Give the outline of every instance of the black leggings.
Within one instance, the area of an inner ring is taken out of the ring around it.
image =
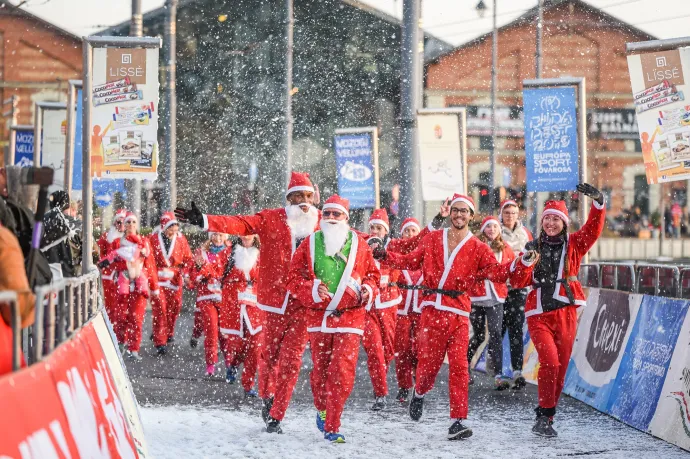
[[[493,364],[493,376],[502,375],[503,359],[502,329],[503,317],[503,305],[499,303],[491,307],[485,307],[472,305],[472,309],[470,315],[470,319],[473,329],[473,336],[469,343],[468,352],[468,361],[470,363],[480,345],[485,339],[485,321],[486,321],[489,334],[487,362],[487,373],[490,373],[488,363],[489,359]]]
[[[524,289],[511,289],[504,304],[504,312],[502,332],[501,337],[505,336],[506,330],[508,331],[510,346],[511,366],[514,371],[522,371],[523,365],[523,328],[525,320],[525,315],[524,311],[527,294]]]

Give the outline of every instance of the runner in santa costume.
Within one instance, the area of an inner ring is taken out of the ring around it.
[[[175,325],[181,310],[182,304],[183,284],[189,276],[189,272],[193,266],[193,256],[187,240],[179,231],[179,223],[172,212],[164,212],[160,220],[160,230],[153,233],[149,238],[158,270],[158,275],[167,311],[158,308],[152,312],[154,330],[166,328],[168,337],[167,344],[174,343]]]
[[[524,314],[525,305],[528,289],[519,289],[509,286],[508,295],[503,306],[504,311],[502,332],[500,336],[505,336],[507,331],[509,337],[511,364],[513,371],[514,389],[520,389],[526,385],[526,381],[521,372],[523,365],[523,342],[525,315]],[[500,211],[502,226],[501,238],[506,242],[516,254],[524,251],[527,243],[533,239],[532,233],[525,227],[519,219],[519,207],[516,201],[509,199],[501,203]]]
[[[499,264],[490,248],[469,232],[468,225],[474,214],[474,201],[469,197],[457,193],[451,200],[450,219],[451,227],[427,235],[416,250],[406,255],[388,252],[382,247],[378,247],[373,251],[377,258],[385,261],[389,266],[399,269],[421,269],[424,277],[422,295],[422,315],[420,325],[418,361],[415,387],[408,412],[413,420],[419,420],[422,416],[424,395],[433,388],[435,379],[447,353],[449,361],[449,387],[451,418],[455,420],[448,432],[448,439],[453,440],[468,438],[473,432],[461,422],[467,418],[468,406],[468,370],[467,355],[469,332],[470,299],[467,293],[474,283],[486,279],[496,282],[505,282],[510,275],[511,263]],[[513,266],[516,275],[531,269],[528,265],[534,253],[526,253],[523,260]]]
[[[493,364],[493,368],[488,371],[494,375],[495,390],[504,390],[510,388],[510,382],[503,375],[503,339],[502,335],[503,317],[503,305],[508,293],[507,283],[495,282],[486,279],[474,284],[469,293],[472,304],[470,320],[473,330],[473,336],[469,343],[467,359],[470,365],[478,348],[485,341],[485,323],[489,333],[487,360]],[[501,224],[494,216],[487,216],[482,222],[478,239],[488,245],[499,263],[512,262],[516,255],[509,246],[501,240]],[[472,382],[472,377],[470,373],[470,385]]]
[[[593,199],[588,219],[579,231],[569,234],[567,230],[570,221],[565,201],[547,201],[541,219],[541,233],[537,239],[528,243],[527,250],[536,250],[540,255],[531,277],[525,277],[510,283],[517,288],[532,287],[527,299],[525,313],[529,332],[538,354],[539,362],[538,383],[539,405],[535,410],[538,417],[532,431],[537,435],[551,437],[558,435],[551,424],[563,386],[577,327],[577,307],[586,305],[586,297],[577,277],[582,259],[600,236],[606,223],[603,193],[587,183],[576,186],[579,192]]]
[[[293,172],[286,194],[287,204],[285,208],[268,209],[251,216],[221,216],[205,215],[192,203],[191,209],[177,208],[175,212],[179,220],[197,225],[208,230],[240,235],[259,235],[262,246],[259,257],[261,276],[256,286],[257,306],[265,312],[264,345],[261,355],[262,363],[259,368],[259,395],[263,400],[262,417],[266,420],[273,405],[275,396],[278,405],[275,410],[285,412],[299,375],[302,357],[307,341],[306,325],[300,316],[293,313],[298,307],[288,294],[286,286],[287,276],[293,253],[303,240],[317,229],[320,214],[314,206],[314,188],[307,173]],[[280,374],[280,384],[276,385],[276,374]],[[277,412],[271,415],[278,416]]]
[[[396,374],[399,389],[396,399],[400,402],[407,402],[410,391],[413,386],[413,377],[417,364],[417,340],[418,326],[421,313],[420,290],[406,289],[402,291],[404,299],[398,306],[395,336]],[[419,222],[414,218],[406,218],[401,225],[402,239],[408,240],[419,235],[421,230]],[[403,270],[399,281],[407,285],[420,286],[423,281],[422,270]]]
[[[141,360],[139,353],[141,343],[143,323],[148,297],[159,297],[159,289],[157,272],[151,249],[147,239],[138,235],[138,221],[136,216],[129,211],[125,218],[125,229],[123,237],[116,241],[115,247],[108,256],[102,259],[98,264],[99,268],[111,267],[118,272],[117,283],[118,288],[117,292],[120,305],[117,309],[120,316],[115,319],[114,331],[121,346],[127,345],[129,356],[136,360]]]
[[[326,440],[339,443],[344,442],[344,436],[339,433],[340,419],[344,405],[353,388],[360,341],[364,333],[366,312],[365,308],[377,298],[380,275],[372,257],[371,250],[363,238],[349,228],[349,201],[334,194],[325,203],[322,210],[321,230],[315,233],[296,251],[291,264],[287,287],[303,307],[299,310],[308,326],[313,366],[311,377],[311,385],[317,412],[317,427],[323,432]],[[269,418],[266,431],[280,433],[280,420]]]
[[[104,304],[109,319],[114,325],[114,318],[120,316],[114,309],[118,307],[117,288],[116,280],[117,274],[110,265],[101,270],[101,276],[103,288]],[[116,242],[123,236],[124,226],[124,220],[127,214],[126,209],[119,209],[115,214],[112,227],[99,238],[97,242],[100,258],[106,258],[111,252]]]
[[[368,369],[374,391],[375,401],[371,409],[375,411],[384,409],[386,405],[386,397],[388,393],[387,376],[389,365],[395,355],[394,344],[397,313],[397,306],[402,303],[403,298],[399,288],[394,284],[399,283],[400,271],[388,268],[385,264],[374,261],[380,273],[379,293],[373,302],[367,305],[364,332],[362,343],[366,352]],[[369,235],[373,238],[381,239],[383,245],[388,246],[389,240],[389,219],[385,209],[375,209],[369,219]]]

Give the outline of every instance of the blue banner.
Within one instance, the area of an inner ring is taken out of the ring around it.
[[[525,144],[528,192],[554,192],[575,190],[579,177],[579,163],[575,87],[567,88],[552,88],[524,89],[523,94],[525,133]]]
[[[24,130],[18,129],[14,131],[15,141],[14,164],[23,167],[33,166],[34,158],[34,130],[30,129]]]
[[[376,201],[376,193],[374,163],[374,144],[371,131],[351,134],[338,134],[334,136],[337,181],[338,179],[338,195],[349,200],[351,209],[360,208],[374,208]]]
[[[72,183],[72,190],[82,190],[82,184],[83,180],[82,175],[82,119],[83,114],[82,90],[78,88],[77,93],[77,99],[76,116],[74,117],[75,123],[75,136],[73,156],[72,162],[73,166]]]
[[[606,412],[618,419],[638,429],[646,431],[655,412],[674,349],[690,303],[686,301],[645,295],[627,345],[609,400]]]

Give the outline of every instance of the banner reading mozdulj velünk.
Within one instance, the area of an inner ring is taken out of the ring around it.
[[[14,129],[15,140],[14,147],[15,148],[14,155],[14,164],[21,167],[28,167],[33,165],[34,159],[34,128],[28,129]]]
[[[631,55],[627,57],[634,102],[636,107],[642,154],[646,172],[647,180],[650,184],[690,179],[690,100],[690,85],[686,80],[690,75],[690,47],[672,50]]]
[[[576,94],[574,87],[524,89],[523,94],[525,131],[525,143],[527,178],[527,192],[554,192],[575,190],[579,180],[578,131],[577,127]]]
[[[461,157],[461,143],[458,118],[460,114],[418,114],[419,152],[421,174],[423,201],[442,201],[456,192],[464,189],[463,168]]]
[[[93,54],[92,88],[83,88],[92,92],[91,159],[92,177],[156,179],[158,162],[158,112],[159,90],[158,74],[159,49],[95,48]]]
[[[338,188],[338,194],[350,201],[350,208],[355,209],[375,208],[379,205],[378,186],[378,161],[377,132],[376,128],[354,128],[337,130],[334,137],[334,142]]]

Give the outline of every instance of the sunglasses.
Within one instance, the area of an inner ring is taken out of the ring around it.
[[[327,210],[322,211],[322,213],[324,217],[331,217],[337,218],[344,214],[343,213],[339,211]]]
[[[115,225],[120,225],[124,224],[124,221],[120,220],[116,221],[115,220]]]

